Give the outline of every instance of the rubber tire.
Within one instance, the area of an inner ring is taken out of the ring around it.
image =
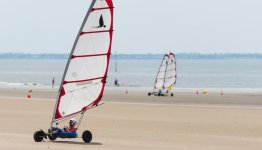
[[[175,94],[171,93],[171,97],[175,96],[173,95]]]
[[[53,141],[57,139],[57,136],[53,134],[52,136],[48,134],[48,139],[52,141]],[[49,128],[48,133],[50,133],[50,129]]]
[[[152,95],[150,94],[152,93],[148,93],[148,96]]]
[[[45,132],[44,134],[43,131],[36,131],[34,134],[34,138],[35,142],[42,142],[44,137]]]
[[[92,139],[92,133],[89,131],[87,130],[83,132],[82,137],[83,141],[86,143],[90,143]]]

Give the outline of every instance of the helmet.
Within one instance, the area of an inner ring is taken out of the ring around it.
[[[76,119],[72,118],[71,118],[69,122],[69,124],[75,126],[77,123]]]

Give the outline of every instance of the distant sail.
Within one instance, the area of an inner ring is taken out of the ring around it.
[[[63,80],[61,86],[54,113],[53,122],[61,120],[84,111],[98,104],[101,99],[103,94],[107,76],[109,62],[111,50],[112,37],[113,29],[113,5],[112,0],[93,0],[86,16],[81,27],[78,35],[75,42],[69,59],[65,71]]]
[[[165,55],[160,66],[156,79],[154,89],[158,91],[160,89],[164,89],[168,90],[173,88],[172,87],[176,82],[177,75],[176,68],[176,59],[175,54],[171,53]]]

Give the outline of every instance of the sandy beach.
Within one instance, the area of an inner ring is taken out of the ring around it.
[[[34,1],[30,0],[18,1],[5,1],[1,1],[0,56],[0,150],[262,150],[262,50],[261,37],[262,29],[261,10],[262,1],[171,1],[128,1],[114,0]]]
[[[59,139],[54,142],[47,141],[40,143],[35,143],[33,139],[33,133],[37,130],[41,128],[45,130],[48,129],[53,111],[54,104],[54,100],[57,94],[55,90],[35,90],[30,94],[33,98],[27,99],[28,90],[6,89],[0,89],[0,115],[1,119],[0,132],[0,145],[1,149],[9,149],[34,150],[59,149],[63,150],[72,149],[80,150],[85,149],[128,150],[139,149],[143,150],[147,149],[154,150],[164,149],[181,150],[248,150],[260,150],[262,146],[262,95],[256,94],[234,94],[226,93],[222,96],[218,93],[211,93],[206,95],[200,94],[179,92],[173,97],[148,97],[146,92],[140,91],[132,91],[127,94],[122,91],[106,91],[103,100],[104,104],[87,112],[85,118],[79,131],[87,129],[93,132],[93,142],[89,144],[83,144],[81,137],[74,139]]]

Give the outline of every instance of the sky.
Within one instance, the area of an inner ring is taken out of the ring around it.
[[[120,53],[164,53],[170,51],[179,53],[183,52],[188,53],[192,52],[205,53],[262,53],[262,17],[261,0],[158,0],[114,0],[115,10],[114,34],[112,51]],[[69,53],[72,47],[75,38],[91,1],[92,0],[0,0],[0,16],[1,20],[0,27],[0,53],[12,52],[33,53]]]

